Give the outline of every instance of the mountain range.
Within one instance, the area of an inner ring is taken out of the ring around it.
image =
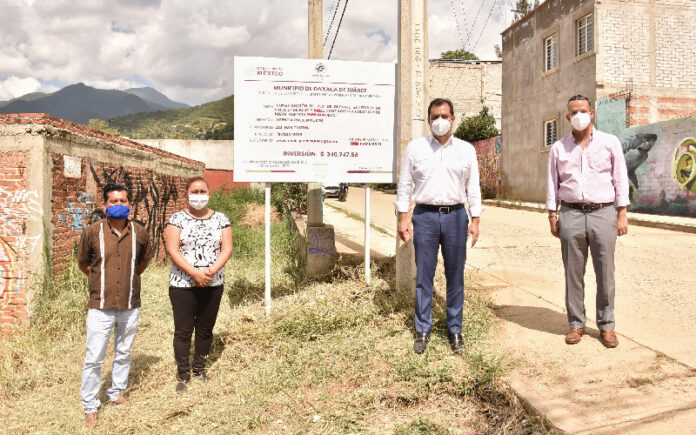
[[[49,94],[41,93],[32,93],[7,101],[0,101],[0,113],[44,113],[84,125],[88,124],[90,119],[100,119],[105,120],[120,116],[144,112],[163,111],[174,109],[188,108],[188,105],[171,100],[163,94],[149,87],[127,89],[123,91],[117,90],[108,90],[93,88],[82,83],[78,83]]]

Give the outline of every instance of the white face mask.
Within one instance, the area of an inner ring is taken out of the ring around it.
[[[431,122],[431,130],[435,136],[439,136],[440,137],[446,135],[451,129],[451,122],[441,117]]]
[[[198,210],[205,208],[209,200],[209,195],[197,194],[189,194],[189,205],[195,209]]]
[[[577,131],[582,131],[586,129],[590,123],[591,119],[590,118],[590,113],[578,112],[571,117],[570,121],[573,128]]]

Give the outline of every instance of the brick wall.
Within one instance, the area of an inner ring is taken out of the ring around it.
[[[48,247],[52,252],[54,272],[60,274],[65,260],[73,254],[82,230],[92,222],[104,217],[101,188],[109,182],[117,182],[128,186],[133,218],[144,223],[151,236],[154,250],[163,258],[163,228],[172,213],[184,208],[187,202],[185,188],[188,178],[203,175],[203,163],[122,138],[113,136],[44,114],[10,114],[0,116],[0,275],[0,335],[12,329],[9,325],[27,318],[30,282],[43,260],[44,233],[48,236]]]
[[[31,243],[36,241],[26,237],[27,220],[40,218],[36,205],[36,192],[28,191],[25,174],[29,156],[24,152],[0,152],[0,336],[11,330],[12,326],[27,317],[25,288],[27,269],[19,266],[26,262]]]
[[[211,169],[205,169],[203,177],[208,183],[211,190],[215,190],[223,188],[249,187],[251,183],[245,182],[234,182],[233,170]]]

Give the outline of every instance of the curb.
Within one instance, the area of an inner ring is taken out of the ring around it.
[[[640,226],[655,228],[688,233],[696,233],[696,218],[694,224],[684,224],[662,220],[661,221],[637,217],[640,213],[629,212],[628,220],[629,224]],[[484,200],[481,202],[485,205],[513,209],[545,213],[546,209],[543,204],[529,203],[523,203],[511,201],[497,200]],[[648,215],[656,218],[669,219],[669,216],[653,215]]]

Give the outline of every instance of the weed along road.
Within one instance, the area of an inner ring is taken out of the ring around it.
[[[616,349],[605,349],[598,340],[599,331],[594,323],[596,286],[592,265],[588,264],[585,280],[585,305],[588,317],[588,333],[577,346],[564,344],[564,336],[568,329],[565,310],[563,267],[559,240],[550,235],[546,214],[488,206],[481,216],[481,234],[476,247],[467,251],[467,270],[471,271],[471,280],[487,288],[495,305],[495,312],[500,321],[495,339],[509,357],[511,385],[534,407],[547,416],[554,425],[567,432],[613,432],[618,430],[638,433],[670,430],[676,433],[691,433],[696,425],[696,277],[690,266],[696,244],[696,234],[629,225],[629,234],[617,239],[615,316],[619,345]],[[394,231],[393,195],[373,195],[373,222],[387,224],[386,230]],[[339,205],[362,217],[364,205],[360,189],[351,187],[348,201]],[[376,207],[375,196],[381,204]]]

